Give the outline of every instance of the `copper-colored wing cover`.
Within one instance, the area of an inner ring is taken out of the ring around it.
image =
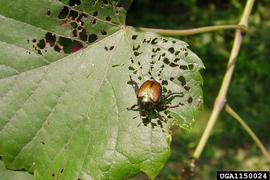
[[[151,98],[154,103],[158,103],[160,100],[162,93],[162,88],[160,84],[156,81],[150,80],[148,80],[144,82],[140,87],[137,92],[137,97],[140,98],[146,96],[147,94],[151,95]]]

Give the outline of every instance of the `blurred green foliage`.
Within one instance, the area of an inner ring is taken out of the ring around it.
[[[238,57],[235,71],[228,95],[228,102],[247,122],[267,147],[270,148],[270,40],[270,0],[258,0],[255,3],[249,22],[249,30],[245,37]],[[177,129],[174,132],[171,158],[158,179],[167,179],[181,175],[181,169],[185,161],[189,159],[204,129],[216,96],[220,87],[223,78],[233,41],[234,31],[218,31],[220,32],[209,33],[179,38],[190,44],[190,48],[202,59],[207,69],[203,72],[204,82],[204,90],[205,106],[204,110],[199,117],[192,132],[187,132]],[[180,29],[197,27],[210,25],[229,24],[238,24],[246,1],[234,0],[173,0],[169,1],[163,0],[156,1],[152,0],[134,0],[134,1],[128,13],[127,24],[135,26],[139,26],[157,28],[169,28]],[[248,170],[259,169],[267,169],[265,160],[251,139],[235,120],[229,117],[226,113],[222,113],[220,118],[210,139],[199,163],[199,172],[197,176],[198,179],[203,179],[211,177],[215,177],[216,170],[244,169]]]

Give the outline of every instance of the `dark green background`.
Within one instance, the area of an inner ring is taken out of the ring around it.
[[[238,57],[235,71],[229,91],[228,96],[228,102],[246,121],[266,146],[270,149],[270,113],[269,109],[270,101],[270,25],[269,17],[270,13],[270,0],[258,0],[255,3],[249,22],[249,30],[245,37]],[[185,161],[190,158],[205,126],[223,78],[233,41],[234,31],[220,31],[216,32],[178,38],[187,42],[192,50],[202,59],[206,67],[203,73],[204,81],[204,96],[205,102],[203,112],[200,114],[193,130],[188,132],[177,129],[174,132],[174,136],[172,146],[172,155],[168,163],[159,177],[159,179],[165,179],[174,178],[181,175],[181,169]],[[234,0],[173,0],[169,1],[165,0],[134,0],[133,4],[128,12],[127,23],[128,25],[158,28],[167,28],[180,29],[222,24],[238,24],[246,1]],[[234,170],[238,169],[245,170],[263,169],[267,168],[266,163],[264,158],[251,139],[239,125],[239,124],[223,112],[207,145],[201,158],[199,163],[197,179],[215,178],[216,170]],[[144,176],[138,176],[138,180]]]

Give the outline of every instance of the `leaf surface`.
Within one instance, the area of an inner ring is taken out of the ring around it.
[[[194,120],[196,112],[202,101],[201,85],[202,81],[199,71],[203,66],[200,59],[187,48],[187,44],[179,40],[162,37],[152,33],[139,32],[132,28],[123,25],[125,12],[124,8],[114,1],[91,1],[90,5],[83,1],[50,1],[46,0],[36,1],[32,0],[28,1],[16,0],[7,2],[0,0],[0,47],[0,153],[7,167],[11,169],[24,169],[35,174],[35,179],[123,179],[134,175],[142,171],[153,178],[159,173],[170,154],[170,144],[171,140],[170,127],[175,123],[185,128],[189,128]],[[162,85],[164,95],[173,92],[181,95],[171,99],[168,105],[179,105],[175,108],[167,108],[151,115],[143,116],[140,112],[126,109],[137,103],[136,95],[130,83],[130,77],[140,85],[146,80],[153,78]],[[87,15],[82,19],[78,20],[81,14]],[[74,21],[78,24],[75,29]],[[64,11],[68,7],[68,14]]]
[[[14,179],[23,180],[34,180],[33,175],[30,174],[26,172],[20,172],[16,171],[8,170],[4,167],[4,165],[2,161],[0,161],[0,179],[7,180],[16,180]]]

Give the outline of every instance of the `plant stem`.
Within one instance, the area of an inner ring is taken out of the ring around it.
[[[228,88],[230,84],[233,72],[235,66],[236,58],[238,55],[242,40],[243,36],[242,32],[240,30],[236,30],[235,35],[235,37],[232,49],[228,63],[227,69],[220,89],[213,108],[212,112],[205,130],[204,131],[202,136],[194,152],[193,157],[193,158],[198,159],[199,159],[204,148],[207,142],[215,124],[220,113],[220,112],[224,107],[228,90]],[[248,0],[245,6],[245,8],[241,19],[239,23],[239,25],[243,25],[247,27],[247,24],[248,18],[250,14],[255,0]]]
[[[146,28],[142,27],[136,28],[137,30],[153,32],[157,33],[161,35],[168,36],[185,36],[197,34],[210,32],[214,31],[231,29],[235,30],[237,29],[243,32],[245,32],[247,31],[247,27],[244,25],[213,25],[215,26],[198,27],[200,28],[186,29],[181,30],[171,29],[164,29]]]
[[[227,104],[226,103],[225,110],[225,111],[241,124],[241,125],[251,137],[257,145],[268,161],[270,164],[270,156],[266,149],[262,143],[258,138],[256,135],[251,129],[239,115]]]

